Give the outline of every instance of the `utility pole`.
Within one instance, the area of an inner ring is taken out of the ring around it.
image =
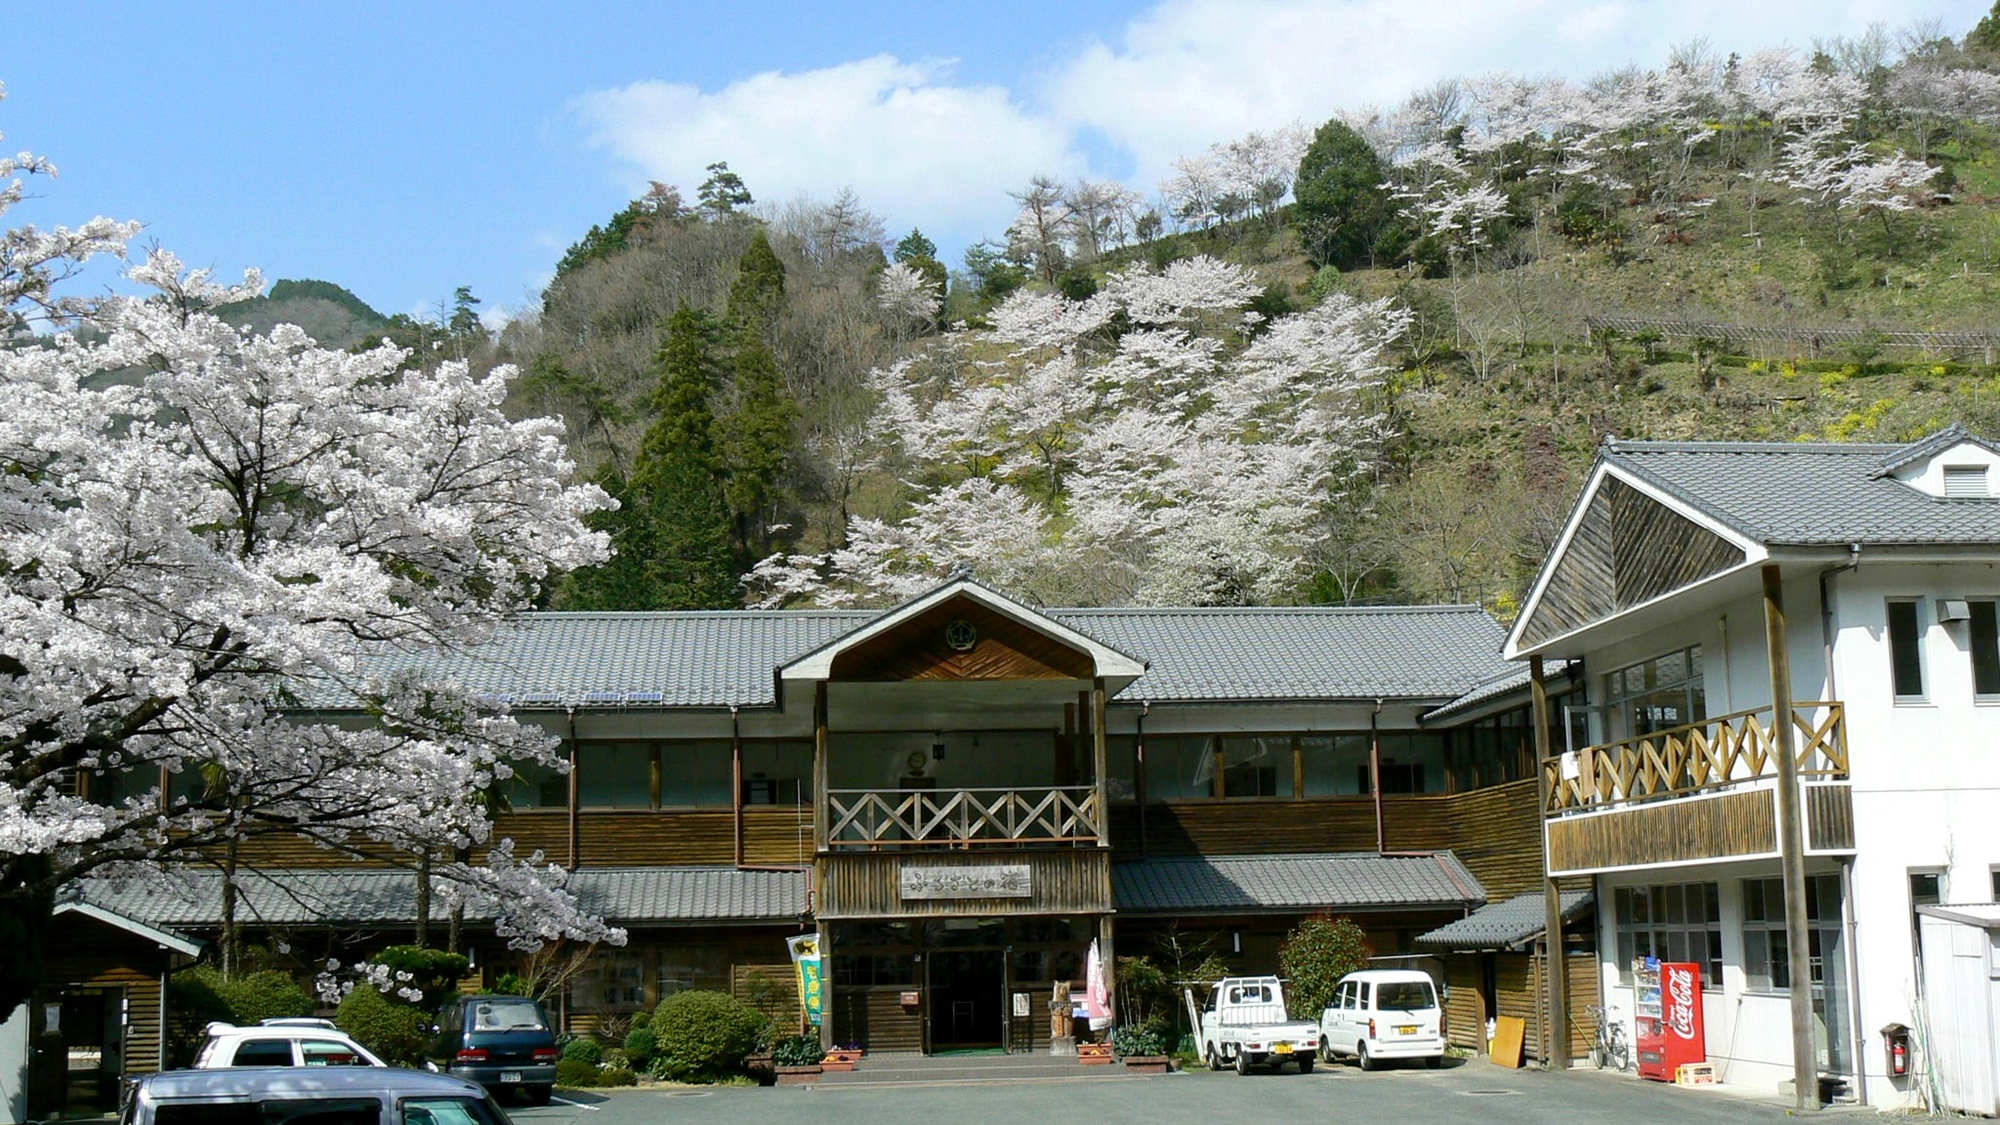
[[[1785,929],[1787,938],[1796,1112],[1817,1111],[1820,1107],[1816,1049],[1813,1037],[1812,987],[1797,758],[1796,754],[1787,631],[1780,566],[1765,563],[1761,569],[1773,712],[1771,736],[1777,761],[1777,820],[1785,909]]]

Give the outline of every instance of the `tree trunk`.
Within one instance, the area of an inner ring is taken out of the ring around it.
[[[427,850],[420,853],[416,874],[415,897],[415,944],[421,947],[429,947],[429,921],[431,901],[431,855]]]
[[[463,900],[455,899],[450,910],[447,943],[447,951],[453,953],[462,953],[462,935],[464,915]],[[460,846],[455,853],[455,860],[462,864],[469,862],[469,849]]]
[[[222,971],[225,979],[233,979],[238,970],[240,936],[237,921],[238,894],[237,877],[240,843],[233,834],[225,846],[223,866],[221,917],[221,951]]]

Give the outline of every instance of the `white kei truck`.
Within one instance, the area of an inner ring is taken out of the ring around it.
[[[1233,1066],[1239,1075],[1247,1075],[1252,1066],[1282,1067],[1286,1062],[1295,1063],[1300,1074],[1311,1073],[1321,1030],[1316,1022],[1289,1019],[1282,982],[1277,976],[1224,978],[1211,989],[1206,1006],[1198,1009],[1191,990],[1183,990],[1190,1014],[1199,1028],[1202,1056],[1213,1071]]]

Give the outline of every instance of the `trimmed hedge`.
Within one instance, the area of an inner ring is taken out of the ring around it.
[[[354,988],[341,1003],[335,1016],[335,1024],[392,1065],[419,1066],[424,1060],[432,1021],[429,1014],[411,1005],[394,1001],[372,986],[363,984]]]
[[[569,1042],[563,1049],[561,1057],[563,1061],[575,1061],[585,1063],[593,1067],[600,1065],[603,1061],[603,1052],[601,1047],[594,1039],[587,1037],[580,1037]]]
[[[591,1088],[600,1085],[600,1072],[596,1065],[572,1058],[562,1058],[557,1064],[556,1085],[571,1088]]]
[[[632,1064],[640,1068],[647,1068],[658,1052],[658,1036],[649,1026],[637,1026],[627,1036],[623,1044],[623,1050]]]
[[[769,1020],[766,1016],[724,992],[692,990],[674,994],[660,1005],[649,1026],[658,1038],[658,1051],[651,1068],[658,1077],[685,1082],[707,1082],[741,1072],[744,1058],[754,1050]]]

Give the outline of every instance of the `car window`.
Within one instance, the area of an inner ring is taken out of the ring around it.
[[[1405,1011],[1427,1009],[1435,1006],[1429,982],[1385,982],[1378,987],[1377,1008],[1384,1010],[1401,1010]]]
[[[479,1100],[468,1098],[411,1098],[401,1102],[401,1122],[405,1125],[510,1125],[508,1117],[489,1099]]]
[[[1355,1005],[1358,1009],[1366,1010],[1371,1007],[1370,1000],[1372,988],[1371,984],[1367,982],[1356,982]]]
[[[1352,981],[1341,984],[1340,989],[1340,1005],[1343,1009],[1352,1010],[1355,1006],[1355,985]]]
[[[302,1099],[266,1100],[258,1103],[237,1102],[223,1103],[187,1101],[164,1104],[155,1108],[155,1125],[381,1125],[381,1101],[375,1098],[314,1098]]]
[[[538,1005],[534,1001],[525,999],[480,1001],[473,1006],[473,1031],[498,1031],[547,1030],[547,1024]]]
[[[356,1066],[367,1065],[366,1060],[349,1044],[327,1040],[302,1040],[299,1045],[302,1065],[310,1067],[317,1066]]]
[[[246,1039],[237,1044],[230,1066],[294,1066],[291,1039]]]

